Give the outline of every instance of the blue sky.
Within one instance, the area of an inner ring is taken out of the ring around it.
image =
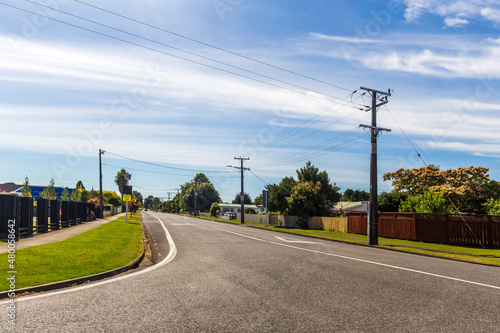
[[[267,183],[277,183],[310,160],[344,190],[348,188],[369,190],[369,134],[356,127],[370,122],[370,114],[359,110],[370,103],[370,96],[361,96],[360,86],[393,92],[388,105],[378,111],[378,126],[393,129],[379,138],[379,173],[424,165],[402,132],[401,127],[428,164],[438,165],[444,169],[471,165],[489,167],[491,179],[499,180],[500,129],[500,3],[491,0],[315,1],[291,0],[284,1],[240,0],[195,1],[191,0],[143,1],[6,0],[1,3],[18,7],[30,12],[0,5],[0,114],[3,126],[0,132],[0,182],[22,182],[27,174],[34,185],[47,185],[52,177],[58,186],[74,186],[79,179],[89,188],[98,189],[98,149],[165,167],[122,159],[109,153],[103,156],[104,189],[115,190],[114,175],[123,166],[132,174],[132,183],[141,193],[166,198],[168,193],[194,177],[196,171],[218,171],[207,174],[225,201],[231,201],[240,189],[239,173],[226,165],[236,165],[235,157],[251,157],[244,165],[252,170],[245,174],[245,191],[255,198]],[[143,25],[89,6],[85,3],[150,24]],[[389,183],[379,181],[380,192],[392,189]],[[61,11],[95,21],[108,27],[70,16]],[[69,25],[31,14],[38,12]]]

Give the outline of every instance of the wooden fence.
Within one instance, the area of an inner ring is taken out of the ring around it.
[[[348,218],[346,217],[313,217],[312,220],[314,229],[325,230],[330,230],[344,232],[348,233]]]
[[[456,214],[434,214],[412,213],[379,213],[378,224],[378,232],[380,237],[394,238],[408,240],[446,244],[461,245],[483,245],[489,247],[500,247],[500,216],[464,214],[460,215]],[[350,212],[348,219],[348,232],[367,235],[367,213],[362,213]]]

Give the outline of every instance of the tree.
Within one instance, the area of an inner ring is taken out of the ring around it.
[[[122,168],[117,174],[115,177],[115,184],[118,186],[120,194],[121,194],[121,202],[123,202],[123,186],[127,185],[129,180],[131,179],[131,175],[124,169]]]
[[[220,214],[220,206],[218,202],[213,202],[210,208],[210,212],[211,216],[215,217]]]
[[[140,201],[142,205],[143,201],[143,198],[141,193],[137,191],[134,190],[132,193],[133,197]]]
[[[81,202],[81,189],[75,189],[71,194],[70,198],[72,202]]]
[[[218,191],[216,191],[214,186],[209,180],[203,173],[199,173],[191,181],[181,185],[180,200],[181,207],[185,210],[194,210],[194,204],[196,199],[196,210],[204,210],[206,211],[210,209],[212,203],[220,201],[220,197]]]
[[[363,190],[358,190],[348,189],[346,190],[345,190],[343,195],[342,198],[343,201],[355,202],[362,201],[368,201],[369,199],[369,192],[367,192]]]
[[[307,219],[313,216],[317,215],[318,208],[318,204],[321,200],[321,191],[322,187],[321,182],[304,181],[296,184],[293,189],[290,197],[287,198],[290,208],[290,214],[298,216],[300,218],[299,222],[299,226],[303,228],[308,228]]]
[[[433,213],[447,213],[452,212],[450,208],[447,204],[443,192],[429,190],[421,194],[410,195],[407,199],[401,203],[399,210],[401,212]]]
[[[62,192],[61,197],[61,201],[69,201],[70,199],[69,191],[67,187],[65,187]]]
[[[297,184],[293,177],[284,177],[279,184],[272,184],[266,185],[266,189],[269,190],[269,202],[268,207],[269,211],[274,212],[279,212],[283,214],[288,214],[289,206],[288,202],[286,198],[290,196],[292,192],[292,188]]]
[[[235,195],[235,199],[233,199],[232,204],[241,204],[241,194],[240,192]],[[244,192],[244,204],[252,204],[252,201],[250,196],[248,193]]]
[[[140,201],[139,201],[136,199],[132,199],[132,201],[129,201],[128,204],[129,212],[130,210],[131,214],[135,213],[141,206]]]
[[[49,183],[49,184],[41,193],[42,198],[44,199],[51,200],[55,200],[57,199],[57,195],[55,191],[55,186],[54,179],[52,178]]]
[[[261,194],[256,197],[255,197],[253,201],[254,205],[259,206],[259,205],[263,205],[263,198],[262,194]]]
[[[310,161],[308,161],[305,167],[297,170],[297,174],[299,183],[305,183],[305,185],[298,188],[294,186],[292,193],[299,192],[299,196],[307,194],[303,191],[309,190],[308,195],[312,195],[311,199],[314,206],[312,210],[307,209],[305,210],[299,207],[292,206],[291,202],[296,202],[288,200],[291,212],[308,212],[314,216],[330,216],[332,207],[340,200],[341,196],[339,192],[340,188],[335,185],[330,183],[330,179],[326,171],[322,171],[320,172],[318,168],[312,165]]]
[[[85,190],[85,186],[84,186],[82,181],[80,179],[76,184],[75,188],[78,189]]]
[[[378,208],[380,212],[399,212],[399,208],[402,201],[405,201],[408,197],[408,192],[383,192],[378,195]]]
[[[255,210],[254,209],[249,207],[250,208],[246,208],[245,210],[245,214],[256,214]]]
[[[144,200],[144,206],[149,208],[151,209],[152,204],[154,197],[151,195],[150,195],[145,199]]]
[[[490,197],[484,205],[486,209],[487,214],[492,215],[500,215],[500,199],[491,198]]]
[[[437,166],[429,165],[421,168],[409,169],[400,169],[394,172],[390,172],[383,175],[384,180],[391,180],[394,187],[393,191],[406,191],[409,195],[422,194],[426,191],[432,190],[434,191],[443,192],[445,198],[449,198],[456,206],[459,211],[478,213],[484,213],[485,209],[484,204],[487,198],[487,186],[490,181],[488,173],[489,168],[481,167],[461,167],[454,169],[441,170]]]
[[[105,203],[112,205],[116,207],[120,206],[121,201],[120,200],[120,196],[114,191],[108,191],[104,190],[103,193],[103,198]]]
[[[25,180],[22,186],[21,193],[22,193],[22,197],[31,197],[31,189],[29,183],[29,179],[27,175],[26,174]]]

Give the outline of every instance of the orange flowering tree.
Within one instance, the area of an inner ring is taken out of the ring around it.
[[[485,209],[483,205],[486,201],[488,197],[487,187],[490,180],[488,172],[490,168],[482,167],[461,167],[454,169],[440,170],[438,166],[429,165],[421,168],[405,169],[402,168],[393,172],[384,173],[383,177],[384,181],[392,180],[393,192],[404,191],[411,195],[421,195],[428,191],[442,192],[445,198],[449,201],[460,211],[465,212],[484,213]]]

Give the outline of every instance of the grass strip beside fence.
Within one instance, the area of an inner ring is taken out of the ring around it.
[[[379,244],[377,247],[390,249],[404,252],[420,254],[469,262],[500,266],[500,249],[485,249],[477,247],[460,246],[419,242],[379,237]],[[293,234],[308,236],[345,242],[350,243],[365,245],[367,244],[366,235],[362,235],[342,232],[310,229],[303,229],[272,226],[267,226],[257,223],[246,223],[247,226]],[[240,221],[230,221],[219,219],[196,216],[201,219],[229,223],[240,224]]]
[[[136,213],[133,217],[128,217],[128,222],[122,217],[91,230],[62,241],[16,251],[16,289],[34,286],[92,275],[104,272],[128,265],[141,255],[143,249],[142,226],[140,213]],[[3,268],[3,276],[8,270],[8,253],[0,254],[0,261]],[[0,278],[0,291],[10,290],[6,278]]]

